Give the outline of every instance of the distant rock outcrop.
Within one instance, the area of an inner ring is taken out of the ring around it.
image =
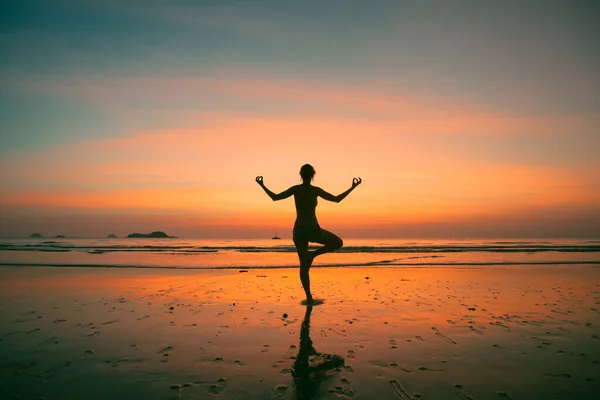
[[[154,231],[154,232],[146,234],[138,233],[133,233],[128,235],[127,238],[175,238],[171,236],[168,236],[165,232],[159,231]]]
[[[44,236],[39,233],[31,233],[33,234],[29,235],[29,238],[44,238]]]
[[[117,236],[113,234],[110,234],[106,237],[109,238],[117,238]]]
[[[61,234],[59,235],[53,236],[53,238],[67,238],[63,235]]]

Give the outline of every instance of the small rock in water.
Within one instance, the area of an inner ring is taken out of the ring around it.
[[[364,278],[367,280],[368,280],[371,278],[368,276]]]
[[[288,316],[287,312],[286,314],[285,312],[283,315],[283,318],[287,318]]]
[[[174,307],[172,306],[171,305],[170,310],[174,310]]]
[[[175,390],[180,388],[180,385],[178,384],[172,384],[170,387],[171,390]]]
[[[454,384],[454,387],[458,388],[462,388],[462,385],[460,384]]]

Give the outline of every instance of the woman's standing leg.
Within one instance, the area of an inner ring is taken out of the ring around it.
[[[307,303],[312,302],[313,298],[310,289],[310,282],[309,271],[310,267],[308,247],[308,241],[304,240],[294,237],[294,243],[296,246],[300,263],[300,279],[306,295]]]

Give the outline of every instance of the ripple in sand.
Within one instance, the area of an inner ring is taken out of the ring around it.
[[[436,327],[432,327],[433,332],[434,330],[435,335],[441,338],[447,342],[454,345],[458,345],[458,343],[453,340],[439,331],[438,331]]]
[[[570,374],[566,373],[545,373],[546,376],[553,377],[558,377],[571,378],[572,376]]]
[[[18,318],[12,322],[14,324],[26,322],[32,321],[35,319],[31,318],[33,319],[26,319]]]
[[[412,371],[411,370],[400,365],[396,363],[391,363],[390,366],[396,368],[397,368],[406,373],[412,373]]]
[[[397,395],[403,400],[412,400],[412,396],[410,396],[400,383],[396,380],[390,380],[389,382],[392,387],[392,388]]]
[[[38,346],[46,345],[49,344],[53,343],[54,344],[58,344],[59,342],[57,337],[51,337],[39,343]]]

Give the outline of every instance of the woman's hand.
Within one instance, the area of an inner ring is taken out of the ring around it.
[[[353,178],[352,187],[353,189],[362,183],[362,179],[359,177],[357,178]]]
[[[255,180],[256,180],[257,183],[261,186],[263,186],[263,176],[257,176]]]

